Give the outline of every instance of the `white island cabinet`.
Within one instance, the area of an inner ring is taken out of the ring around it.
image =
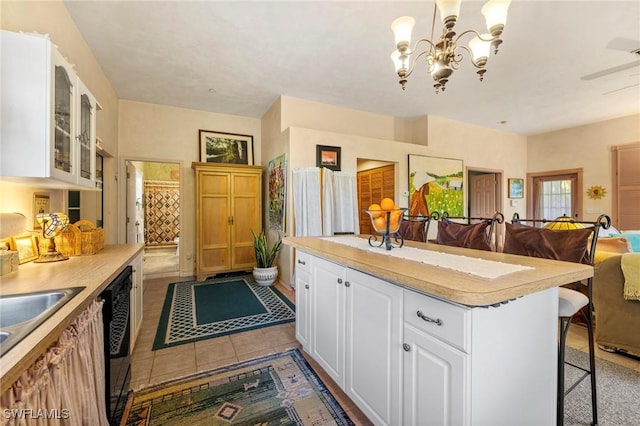
[[[76,74],[72,66],[46,36],[0,30],[0,49],[2,56],[0,67],[0,93],[2,156],[0,165],[2,179],[46,187],[61,188],[96,188],[96,149],[95,145],[97,101]]]
[[[509,274],[508,278],[474,280],[465,274],[434,268],[417,262],[397,261],[388,257],[324,241],[301,238],[284,239],[296,248],[297,336],[304,349],[332,378],[373,423],[379,425],[555,425],[557,369],[557,324],[558,286],[578,277],[588,277],[593,271],[580,265],[499,254],[479,254],[483,258],[527,266],[526,270]],[[520,287],[521,295],[488,304],[467,305],[454,300],[469,297],[468,291],[476,291],[482,300],[502,299],[504,294],[513,295],[514,286]],[[442,287],[434,287],[437,294],[426,294],[422,282],[431,285],[433,277],[442,274]],[[433,248],[456,254],[477,255],[477,251],[447,248]]]

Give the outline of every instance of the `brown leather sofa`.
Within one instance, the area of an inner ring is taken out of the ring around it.
[[[593,292],[593,299],[595,314],[595,342],[603,349],[625,352],[640,356],[640,300],[625,300],[623,294],[624,277],[621,267],[621,254],[611,255],[596,263],[594,269]]]

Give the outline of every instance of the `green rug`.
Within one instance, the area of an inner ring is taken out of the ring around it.
[[[168,288],[153,346],[155,350],[210,338],[291,322],[295,320],[295,309],[293,304],[274,287],[259,286],[255,283],[252,274],[239,276],[205,280],[173,283]]]
[[[131,425],[266,425],[354,425],[349,418],[297,349],[291,349],[283,353],[275,354],[160,384],[134,392],[130,395],[125,414],[126,422],[120,424]]]

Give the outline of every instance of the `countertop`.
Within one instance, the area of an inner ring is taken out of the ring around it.
[[[2,393],[12,385],[22,372],[32,365],[75,319],[143,249],[144,244],[127,244],[125,245],[109,245],[95,255],[79,256],[72,257],[68,260],[52,263],[28,263],[20,265],[18,271],[0,277],[0,294],[5,295],[27,293],[37,291],[59,289],[70,287],[86,287],[50,317],[0,358],[0,385]]]
[[[395,258],[333,242],[330,239],[343,237],[333,237],[329,239],[314,237],[285,237],[282,243],[306,252],[380,278],[418,292],[467,306],[484,306],[491,305],[561,285],[586,279],[593,276],[593,267],[588,265],[500,253],[409,241],[404,241],[406,246],[452,254],[532,267],[533,269],[515,272],[493,279],[484,278],[450,269],[404,259]],[[402,248],[394,248],[391,250],[402,250]]]

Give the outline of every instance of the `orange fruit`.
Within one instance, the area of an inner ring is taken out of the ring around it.
[[[380,203],[381,209],[384,210],[391,210],[394,208],[395,204],[394,200],[390,198],[383,198]]]
[[[382,217],[378,217],[373,220],[373,224],[374,228],[378,231],[382,231],[386,230],[386,217],[384,216],[380,216]]]
[[[378,204],[374,204],[376,203],[372,204],[368,207],[369,212],[370,211],[377,210],[381,210],[381,206]],[[380,217],[383,214],[381,213],[371,213],[371,217],[374,218]]]
[[[390,232],[396,232],[399,227],[400,216],[396,212],[392,212],[391,214],[390,221]]]

